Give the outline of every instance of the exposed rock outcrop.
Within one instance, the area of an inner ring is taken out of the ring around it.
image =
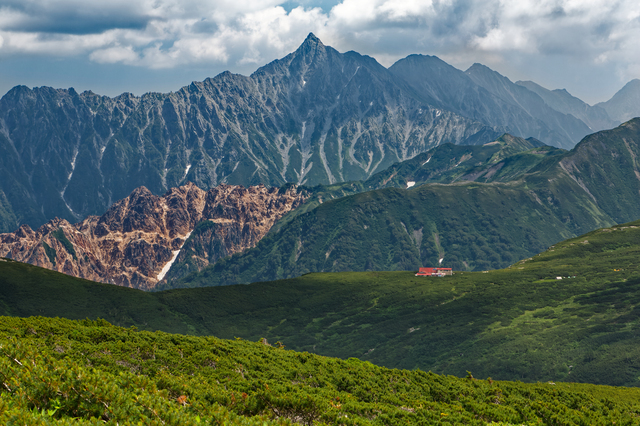
[[[306,197],[293,186],[282,188],[268,188],[262,185],[245,188],[241,186],[221,185],[206,192],[190,183],[170,190],[162,197],[155,196],[145,187],[138,188],[128,197],[117,202],[101,217],[91,216],[79,223],[72,224],[63,219],[54,219],[35,231],[25,224],[13,233],[0,234],[0,255],[90,280],[149,290],[162,281],[194,229],[208,229],[210,232],[198,232],[198,243],[223,249],[210,251],[198,263],[203,266],[222,257],[253,247],[271,228],[276,221],[303,202]]]

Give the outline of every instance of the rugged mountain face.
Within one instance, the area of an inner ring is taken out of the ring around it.
[[[512,82],[507,78],[481,64],[473,64],[465,73],[473,82],[482,87],[505,104],[511,106],[511,110],[502,110],[500,116],[511,133],[517,136],[531,136],[549,144],[568,149],[572,148],[583,137],[592,132],[588,125],[572,115],[559,112],[547,105],[541,97],[529,90]],[[510,111],[515,111],[516,117],[511,116],[515,113]]]
[[[591,132],[590,128],[577,118],[555,109],[544,102],[538,95],[513,83],[505,77],[477,63],[465,72],[458,70],[436,57],[419,55],[412,55],[395,63],[388,71],[408,82],[420,95],[434,104],[463,116],[472,118],[502,131],[521,137],[535,137],[551,145],[570,149],[583,137]]]
[[[589,127],[575,116],[556,111],[534,93],[479,65],[464,73],[435,58],[413,55],[387,69],[371,58],[354,52],[338,53],[311,34],[296,51],[261,68],[248,77],[226,72],[168,94],[150,93],[137,97],[127,93],[114,98],[67,89],[15,87],[0,100],[0,231],[10,231],[25,223],[35,228],[56,216],[75,223],[89,215],[101,215],[114,201],[126,197],[135,187],[144,186],[157,195],[189,181],[206,190],[222,183],[231,184],[280,186],[287,182],[306,185],[329,184],[365,179],[395,163],[405,161],[440,144],[484,144],[508,131],[518,137],[534,137],[549,145],[570,148],[589,132]]]
[[[55,216],[72,221],[103,212],[116,200],[125,197],[136,187],[145,185],[153,194],[159,194],[188,180],[205,189],[224,183],[250,185],[261,183],[279,186],[287,182],[312,185],[365,178],[395,162],[405,160],[443,142],[459,143],[478,134],[495,136],[486,125],[424,102],[376,61],[353,52],[341,54],[310,35],[295,52],[260,69],[249,77],[224,73],[169,94],[148,93],[140,98],[127,94],[112,98],[68,90],[16,87],[0,100],[0,190],[13,210],[2,217],[2,228],[10,230],[23,223],[37,226]]]
[[[524,87],[540,96],[548,106],[556,110],[565,114],[570,114],[579,119],[589,126],[591,132],[614,128],[621,123],[610,118],[606,110],[599,106],[591,106],[579,99],[573,96],[564,89],[549,90],[531,81],[518,81],[514,84]]]
[[[198,274],[185,278],[180,285],[189,286],[230,284],[297,276],[309,272],[381,270],[413,270],[420,266],[441,264],[459,270],[481,270],[503,267],[534,254],[562,239],[578,235],[597,228],[640,218],[640,162],[640,117],[613,129],[590,135],[569,152],[549,147],[540,147],[491,161],[480,162],[490,151],[443,146],[408,162],[409,166],[398,165],[382,173],[372,184],[389,183],[400,188],[380,189],[325,202],[314,209],[298,215],[261,240],[255,248],[220,262]],[[427,184],[406,190],[408,179],[425,179]]]
[[[44,267],[86,279],[148,290],[154,288],[164,277],[187,241],[194,244],[189,237],[195,229],[209,229],[206,235],[198,231],[197,242],[205,241],[213,249],[199,259],[201,264],[253,247],[269,230],[279,218],[302,203],[306,197],[294,187],[269,189],[261,185],[247,188],[237,186],[221,185],[206,192],[190,183],[182,187],[170,189],[163,197],[154,196],[146,187],[137,188],[129,197],[117,202],[101,217],[92,216],[74,225],[63,219],[52,220],[35,231],[23,224],[15,233],[0,234],[0,256]]]
[[[640,79],[634,79],[629,82],[621,89],[608,101],[596,104],[596,107],[600,107],[606,110],[610,117],[619,121],[626,121],[632,118],[640,116]]]

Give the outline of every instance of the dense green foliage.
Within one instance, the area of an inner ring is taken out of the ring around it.
[[[51,235],[58,240],[72,257],[77,261],[77,255],[72,243],[69,240],[64,233],[63,229],[60,228],[55,231],[51,232]],[[47,252],[48,257],[50,252]],[[46,251],[46,246],[45,249]]]
[[[475,379],[470,372],[466,378],[443,376],[418,370],[391,370],[353,358],[342,360],[286,350],[279,345],[271,346],[265,342],[227,341],[211,337],[193,337],[115,327],[103,320],[76,322],[38,317],[25,319],[2,317],[0,321],[0,423],[5,424],[92,424],[143,424],[147,425],[228,424],[264,425],[278,423],[363,425],[416,424],[534,424],[557,425],[617,424],[626,425],[640,424],[640,390],[564,383],[545,383],[531,384]]]
[[[316,197],[306,209],[293,212],[254,248],[218,262],[203,271],[169,283],[164,288],[171,288],[234,284],[294,277],[305,273],[380,270],[409,270],[444,259],[443,265],[459,270],[475,271],[505,267],[519,259],[528,257],[563,239],[570,238],[600,227],[638,219],[640,210],[637,198],[640,188],[636,158],[640,155],[640,119],[634,119],[614,129],[590,135],[569,152],[542,146],[522,152],[531,142],[506,135],[494,143],[480,147],[444,145],[404,163],[398,164],[362,183],[345,185],[316,190]],[[342,194],[357,190],[393,186],[331,200],[333,193]],[[404,189],[408,182],[426,183],[418,188]]]
[[[42,241],[42,245],[49,260],[55,267],[56,263],[56,256],[57,258],[56,250],[54,249],[50,246],[44,241]]]
[[[175,290],[149,293],[81,280],[40,268],[11,261],[0,262],[0,313],[13,316],[39,315],[77,319],[100,317],[119,325],[197,335],[213,335],[224,338],[240,337],[255,341],[261,337],[282,342],[292,349],[345,358],[356,357],[389,367],[414,368],[464,376],[469,369],[481,377],[532,382],[558,380],[640,387],[640,337],[637,331],[640,320],[640,222],[593,232],[558,244],[542,254],[503,270],[483,272],[460,272],[445,278],[417,278],[410,272],[386,272],[309,274],[299,278],[247,285]]]

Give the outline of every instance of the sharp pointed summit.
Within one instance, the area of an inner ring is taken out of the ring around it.
[[[308,44],[319,44],[323,45],[322,41],[316,36],[311,32],[310,32],[306,38],[303,43],[303,45]]]

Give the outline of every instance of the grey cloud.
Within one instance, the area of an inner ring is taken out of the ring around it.
[[[145,28],[151,17],[135,7],[126,7],[122,5],[116,5],[106,2],[100,5],[95,5],[88,2],[82,5],[72,2],[47,3],[30,1],[5,1],[0,2],[0,13],[12,12],[19,14],[19,18],[4,24],[2,30],[21,32],[69,34],[73,35],[98,34],[113,29],[128,29],[139,30]]]
[[[191,26],[191,30],[195,33],[206,33],[210,34],[214,33],[219,30],[219,25],[213,21],[203,18]]]
[[[26,32],[51,33],[78,35],[97,34],[113,29],[131,29],[136,30],[145,28],[149,20],[142,17],[137,17],[133,18],[128,16],[104,18],[79,14],[67,14],[58,17],[54,16],[38,19],[33,19],[23,23],[12,25],[7,25],[2,29],[11,31]]]

